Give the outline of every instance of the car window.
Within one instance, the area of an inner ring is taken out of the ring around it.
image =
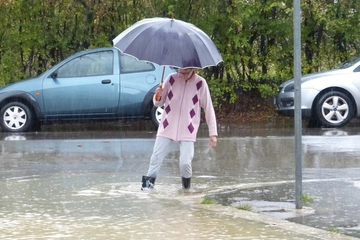
[[[340,69],[345,69],[350,67],[354,65],[360,61],[360,57],[356,57],[358,58],[355,58],[349,61],[342,63],[342,66],[341,64]]]
[[[360,64],[359,66],[355,68],[353,72],[360,72]]]
[[[109,75],[113,74],[113,51],[103,51],[101,52],[91,53],[83,55],[72,60],[64,65],[58,69],[57,76],[58,78],[75,77],[82,77],[102,75]]]
[[[140,61],[135,58],[128,55],[121,54],[120,57],[120,65],[121,73],[132,73],[136,72],[153,71],[155,68],[153,64],[148,62],[142,61]]]

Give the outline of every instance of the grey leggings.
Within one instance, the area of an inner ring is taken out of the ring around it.
[[[173,140],[167,138],[161,137],[157,137],[155,142],[153,151],[152,155],[150,159],[150,165],[147,174],[148,177],[156,178],[159,172],[164,158],[167,153],[170,144]],[[190,141],[179,141],[180,151],[180,161],[179,165],[180,169],[181,177],[188,178],[192,177],[192,167],[191,165],[194,154],[194,142]]]

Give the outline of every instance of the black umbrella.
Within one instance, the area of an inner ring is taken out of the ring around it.
[[[204,68],[210,66],[216,66],[222,61],[222,57],[212,40],[201,30],[192,24],[179,20],[167,18],[149,18],[140,21],[131,26],[116,37],[113,41],[114,46],[124,53],[131,55],[140,60],[144,60],[165,66],[171,66],[181,68]]]

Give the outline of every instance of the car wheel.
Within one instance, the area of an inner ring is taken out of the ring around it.
[[[153,106],[153,107],[151,111],[151,120],[153,124],[154,124],[156,128],[159,126],[164,109],[163,107],[159,107]]]
[[[6,104],[0,111],[0,117],[1,119],[0,124],[3,130],[7,132],[25,132],[27,131],[31,128],[33,119],[32,113],[30,109],[24,104],[19,102],[13,102]]]
[[[316,108],[316,114],[322,126],[327,127],[342,127],[348,124],[353,117],[354,113],[354,107],[352,102],[350,98],[343,93],[338,91],[332,91],[324,94],[320,97],[317,103]]]

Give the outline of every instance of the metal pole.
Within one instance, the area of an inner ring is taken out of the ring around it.
[[[294,36],[294,79],[295,101],[295,111],[294,115],[295,133],[295,158],[296,162],[295,171],[295,195],[296,209],[302,209],[302,127],[301,104],[301,11],[300,0],[294,0],[294,14],[293,18]]]

